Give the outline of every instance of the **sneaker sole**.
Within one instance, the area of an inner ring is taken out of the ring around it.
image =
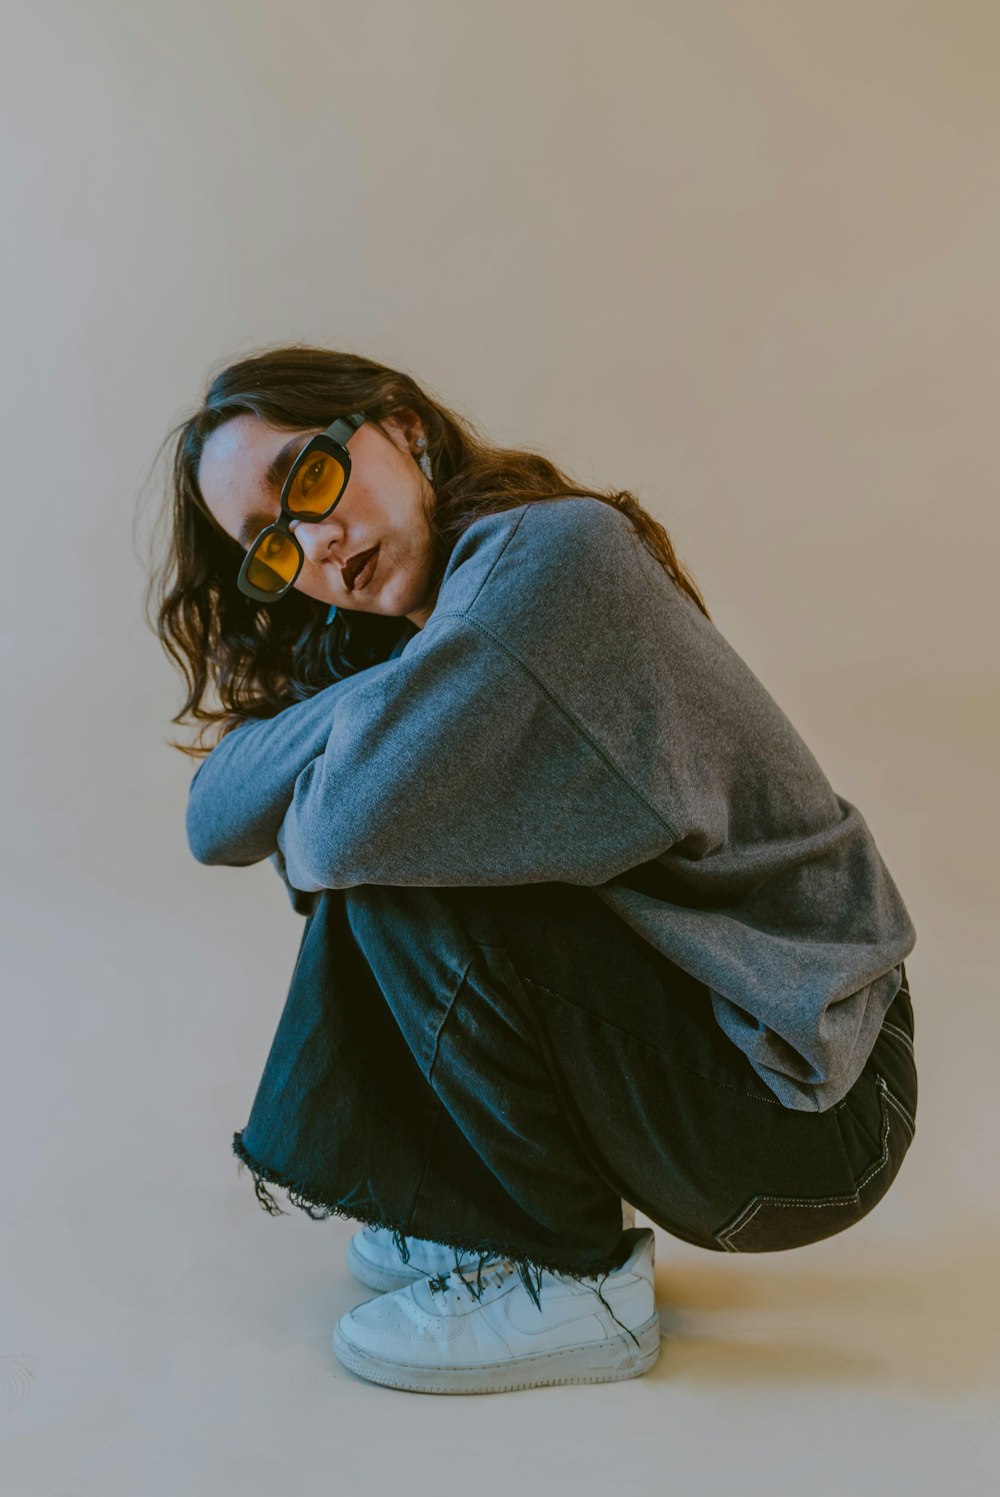
[[[348,1243],[346,1257],[348,1266],[354,1275],[368,1287],[381,1291],[387,1292],[406,1287],[418,1279],[426,1277],[425,1273],[415,1270],[408,1272],[390,1270],[372,1263],[359,1252],[352,1237]]]
[[[607,1341],[517,1358],[514,1362],[480,1364],[470,1368],[444,1365],[425,1366],[391,1362],[366,1353],[349,1340],[338,1322],[333,1331],[333,1351],[347,1369],[370,1381],[408,1391],[444,1394],[493,1393],[520,1390],[544,1385],[605,1382],[642,1376],[654,1366],[661,1354],[659,1316],[655,1315],[635,1332],[639,1348],[623,1335]]]

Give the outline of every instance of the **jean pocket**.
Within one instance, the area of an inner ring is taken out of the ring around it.
[[[887,1193],[914,1138],[915,1124],[910,1110],[890,1089],[884,1077],[878,1072],[875,1077],[881,1127],[879,1151],[853,1182],[853,1189],[840,1195],[802,1196],[755,1193],[725,1224],[713,1233],[716,1242],[727,1252],[770,1252],[805,1246],[844,1231],[865,1217]]]

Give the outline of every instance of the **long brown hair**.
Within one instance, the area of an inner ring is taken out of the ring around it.
[[[251,414],[280,429],[326,428],[338,415],[363,410],[376,426],[404,408],[419,415],[426,433],[436,502],[429,520],[432,540],[431,586],[439,584],[454,544],[476,519],[530,502],[584,494],[624,511],[650,551],[707,618],[711,617],[695,584],[677,558],[668,533],[628,491],[599,492],[575,482],[546,457],[530,451],[493,446],[470,421],[432,398],[407,374],[360,355],[302,344],[262,351],[230,364],[212,377],[200,407],[168,432],[161,447],[174,440],[165,512],[170,537],[165,556],[152,567],[144,596],[145,618],[186,678],[188,697],[170,722],[201,722],[200,742],[170,745],[198,758],[215,746],[204,739],[211,726],[222,725],[215,742],[246,717],[267,717],[370,664],[387,659],[403,628],[416,632],[410,620],[339,608],[328,626],[328,606],[292,588],[273,609],[242,594],[235,581],[245,551],[213,518],[198,487],[197,470],[209,434],[238,415]],[[210,686],[217,693],[218,708],[204,705]]]

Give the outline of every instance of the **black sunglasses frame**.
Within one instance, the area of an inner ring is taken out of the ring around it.
[[[237,581],[239,589],[247,596],[258,601],[273,602],[285,596],[299,575],[305,558],[301,545],[289,527],[291,520],[307,523],[325,520],[336,506],[346,489],[350,477],[351,463],[347,442],[367,419],[365,412],[355,412],[346,417],[338,417],[324,432],[309,439],[295,459],[282,486],[280,498],[281,513],[278,519],[261,530],[248,548],[239,572]],[[344,481],[336,497],[323,513],[311,515],[295,515],[288,508],[287,497],[298,471],[315,451],[322,451],[334,457],[344,469]],[[273,532],[282,532],[293,544],[298,556],[298,562],[294,575],[280,591],[263,591],[248,580],[248,574],[257,548],[263,538]]]

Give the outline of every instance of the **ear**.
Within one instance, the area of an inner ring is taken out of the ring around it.
[[[426,432],[420,417],[410,407],[398,407],[390,417],[384,418],[384,424],[390,431],[395,444],[404,452],[412,453],[420,436],[426,437]]]

